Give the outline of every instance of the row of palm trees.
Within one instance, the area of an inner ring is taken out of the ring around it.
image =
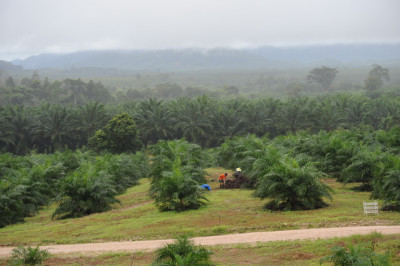
[[[238,137],[228,140],[217,149],[218,153],[217,157],[218,165],[231,170],[239,165],[248,179],[246,186],[255,189],[256,197],[272,199],[265,207],[273,210],[280,209],[284,210],[311,209],[326,206],[322,198],[331,198],[330,194],[331,190],[320,182],[319,178],[330,176],[343,183],[360,183],[354,190],[371,192],[371,197],[385,200],[385,209],[400,211],[400,127],[396,126],[388,131],[380,130],[374,130],[369,127],[349,130],[322,131],[317,134],[311,134],[304,132],[282,136],[273,139],[261,138],[251,135],[244,137]]]
[[[109,119],[118,114],[125,112],[133,117],[141,134],[141,140],[144,146],[154,144],[159,140],[168,140],[184,138],[203,147],[216,147],[226,139],[241,135],[254,134],[259,137],[265,135],[272,137],[302,130],[317,132],[321,130],[331,131],[337,128],[349,128],[369,125],[376,129],[389,129],[396,125],[400,125],[400,97],[393,95],[383,95],[373,99],[362,95],[339,94],[316,97],[305,97],[282,100],[274,98],[251,99],[241,98],[226,100],[218,100],[205,95],[193,99],[189,98],[180,98],[169,101],[153,98],[149,98],[139,102],[132,102],[121,105],[106,105],[98,103],[89,103],[76,107],[46,104],[38,107],[8,106],[0,107],[0,149],[17,154],[25,154],[34,148],[39,152],[50,152],[67,147],[73,149],[85,146],[89,137],[93,136],[96,130],[101,129]]]

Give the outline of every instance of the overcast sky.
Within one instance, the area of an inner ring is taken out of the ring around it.
[[[0,0],[0,59],[9,60],[47,52],[63,53],[91,49],[159,49],[174,48],[253,47],[265,45],[298,45],[344,43],[373,43],[400,42],[400,0],[231,0],[65,0]]]

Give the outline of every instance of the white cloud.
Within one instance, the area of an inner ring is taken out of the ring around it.
[[[400,1],[396,0],[278,0],[274,1],[258,0],[150,0],[142,1],[116,0],[112,1],[88,0],[83,1],[77,0],[1,0],[0,5],[0,60],[46,52],[67,52],[91,49],[154,49],[196,47],[204,47],[208,48],[218,46],[239,47],[269,45],[287,45],[325,43],[379,42],[400,42]]]

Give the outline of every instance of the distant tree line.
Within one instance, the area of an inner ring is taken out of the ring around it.
[[[319,92],[341,90],[348,90],[349,86],[355,88],[363,89],[373,96],[384,84],[390,80],[389,70],[375,63],[364,81],[364,85],[345,85],[339,83],[338,87],[334,86],[338,70],[332,67],[322,66],[314,68],[302,79],[277,76],[267,76],[253,77],[244,83],[240,82],[244,87],[241,92],[237,86],[223,83],[216,87],[209,88],[201,85],[192,85],[184,87],[167,79],[163,80],[156,79],[156,83],[150,87],[147,80],[133,86],[140,88],[106,88],[102,83],[91,80],[87,82],[77,79],[68,78],[61,81],[51,81],[47,78],[42,79],[35,70],[30,78],[24,77],[17,83],[12,76],[2,75],[4,80],[0,86],[0,105],[14,104],[36,106],[45,103],[77,106],[92,102],[121,104],[133,101],[140,101],[147,98],[174,99],[181,97],[194,98],[203,95],[208,95],[214,98],[232,98],[236,97],[245,90],[250,97],[260,97],[259,94],[278,95],[286,97],[297,97],[306,95],[311,92]],[[227,75],[225,80],[235,80],[234,76]],[[137,80],[143,80],[142,75],[137,75]],[[114,78],[116,84],[118,78]]]
[[[400,124],[400,105],[399,90],[385,93],[373,98],[360,95],[342,94],[330,94],[318,97],[301,97],[284,100],[272,98],[250,99],[240,98],[228,100],[215,99],[205,95],[194,98],[179,98],[175,100],[163,100],[154,98],[118,105],[95,103],[90,102],[76,107],[70,105],[46,104],[38,106],[8,105],[0,107],[0,150],[20,155],[28,153],[32,150],[42,153],[65,149],[75,149],[87,146],[89,138],[94,136],[96,132],[106,126],[107,122],[118,114],[125,113],[132,118],[135,123],[135,130],[138,140],[137,147],[155,144],[159,140],[169,140],[185,138],[187,141],[198,144],[203,147],[215,147],[222,143],[225,139],[252,134],[260,137],[266,135],[273,138],[279,135],[305,130],[314,133],[322,130],[331,131],[338,128],[346,129],[368,125],[375,129],[388,129]]]

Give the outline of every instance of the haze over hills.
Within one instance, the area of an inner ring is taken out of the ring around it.
[[[66,54],[43,54],[32,56],[22,60],[12,60],[13,65],[19,65],[26,69],[61,68],[109,68],[129,70],[154,70],[159,71],[217,69],[244,69],[293,67],[309,65],[319,65],[323,64],[334,65],[370,65],[374,63],[389,65],[400,65],[400,44],[358,44],[346,45],[303,46],[283,47],[271,47],[267,46],[254,49],[234,49],[222,48],[205,50],[199,49],[165,50],[144,50],[122,51],[115,50],[105,51],[84,51]]]

